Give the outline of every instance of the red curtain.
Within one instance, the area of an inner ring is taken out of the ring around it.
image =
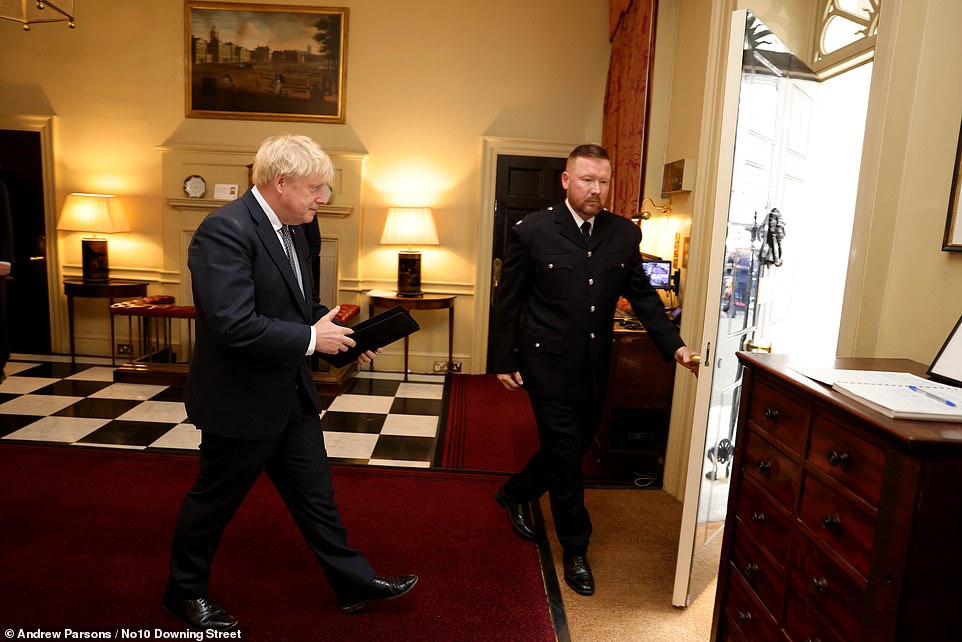
[[[609,209],[626,217],[639,211],[644,173],[651,64],[654,51],[655,19],[657,0],[609,0],[611,54],[605,100],[602,144],[610,154],[613,171]]]

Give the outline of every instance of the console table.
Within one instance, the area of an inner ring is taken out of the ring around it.
[[[374,311],[376,307],[388,308],[400,305],[408,310],[448,310],[448,371],[451,370],[453,359],[453,341],[454,307],[456,295],[432,294],[426,293],[416,297],[399,296],[395,291],[372,290],[367,293],[369,300],[369,316],[374,316]],[[409,336],[404,337],[404,380],[408,377]]]
[[[71,357],[71,363],[75,363],[74,309],[73,302],[75,297],[92,298],[109,298],[108,308],[114,303],[115,299],[141,297],[146,296],[148,283],[143,281],[111,279],[104,281],[85,281],[81,279],[64,279],[64,292],[67,298],[68,317],[69,346]],[[108,318],[113,328],[113,321],[108,312]],[[114,354],[114,346],[111,346],[111,354]],[[112,357],[112,364],[116,361]]]

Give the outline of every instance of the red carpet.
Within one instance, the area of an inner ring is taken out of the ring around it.
[[[341,614],[320,570],[270,483],[262,477],[226,531],[214,568],[210,594],[242,621],[244,640],[554,640],[535,546],[516,537],[490,495],[502,481],[495,476],[336,466],[333,476],[338,500],[353,545],[364,551],[378,572],[385,575],[415,572],[422,578],[415,590],[400,600],[374,604],[356,617]],[[0,599],[5,629],[110,631],[116,637],[120,629],[184,631],[184,627],[165,615],[159,602],[165,583],[170,537],[182,498],[197,471],[193,457],[21,445],[0,445]]]
[[[506,390],[493,374],[480,375],[452,375],[447,418],[440,458],[435,465],[445,468],[484,471],[515,472],[521,469],[539,448],[536,426],[527,393],[521,390],[512,392]]]
[[[479,375],[452,375],[447,396],[448,402],[445,425],[434,466],[440,468],[474,471],[513,473],[523,468],[539,448],[536,423],[530,405],[528,394],[522,390],[512,392],[505,389],[494,374]],[[586,482],[593,483],[599,476],[598,450],[593,444],[585,455],[583,466]]]

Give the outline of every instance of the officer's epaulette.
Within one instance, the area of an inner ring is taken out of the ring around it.
[[[540,211],[531,213],[527,215],[517,222],[516,225],[522,222],[527,221],[531,222],[545,217],[553,214],[553,207],[549,207],[544,210]]]

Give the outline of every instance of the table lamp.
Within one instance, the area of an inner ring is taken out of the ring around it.
[[[416,297],[422,295],[421,286],[421,252],[411,248],[416,245],[438,245],[439,241],[431,209],[427,207],[390,207],[380,242],[385,245],[406,245],[409,249],[399,251],[398,258],[397,295]]]
[[[127,220],[115,197],[111,195],[79,193],[71,193],[65,199],[57,226],[57,230],[107,234],[131,230]],[[84,281],[107,281],[109,277],[109,264],[106,238],[82,238],[82,268]]]

